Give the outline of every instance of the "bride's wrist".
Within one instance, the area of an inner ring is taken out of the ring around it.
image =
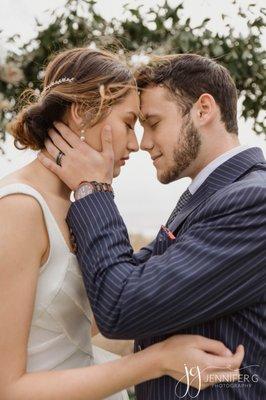
[[[149,358],[150,365],[150,369],[152,373],[152,376],[148,379],[154,379],[159,378],[167,374],[165,358],[163,347],[163,342],[161,342],[153,345],[143,351],[143,353],[147,352],[148,354],[147,355]]]

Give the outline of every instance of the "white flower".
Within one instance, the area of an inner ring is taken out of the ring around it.
[[[136,67],[140,67],[144,65],[148,64],[149,60],[150,62],[150,58],[149,56],[142,53],[143,54],[136,54],[131,57],[131,63]]]

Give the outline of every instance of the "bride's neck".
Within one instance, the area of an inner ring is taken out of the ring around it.
[[[28,169],[27,174],[30,178],[31,181],[36,182],[36,185],[41,186],[45,192],[49,192],[50,194],[64,198],[69,199],[71,191],[56,175],[42,165],[40,161],[36,158],[33,162],[28,165]],[[47,157],[51,158],[45,150],[44,153]]]

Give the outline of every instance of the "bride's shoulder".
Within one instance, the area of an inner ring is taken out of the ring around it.
[[[38,230],[38,226],[42,224],[42,211],[40,206],[36,199],[23,193],[6,193],[6,195],[2,196],[0,191],[0,217],[1,221],[7,220],[9,225],[12,225],[12,222],[15,226],[19,226],[22,221],[25,225],[25,228],[30,227],[28,228],[34,227],[34,231]]]
[[[6,196],[0,198],[0,226],[5,228],[0,230],[0,242],[5,244],[2,248],[1,252],[4,251],[3,247],[5,248],[5,254],[10,254],[19,251],[20,257],[27,259],[33,257],[41,261],[48,248],[48,239],[45,225],[44,223],[42,211],[37,201],[33,197],[18,193]]]
[[[28,180],[24,178],[17,170],[16,172],[8,175],[0,180],[0,225],[5,226],[7,223],[11,230],[22,231],[27,235],[40,235],[44,232],[46,237],[45,225],[43,219],[43,214],[41,206],[35,197],[31,195],[33,191],[33,189]],[[22,187],[30,188],[30,190],[21,190]]]

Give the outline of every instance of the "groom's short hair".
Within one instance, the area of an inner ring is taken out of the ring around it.
[[[224,123],[227,131],[236,134],[238,133],[237,118],[237,90],[234,82],[228,70],[223,66],[211,59],[194,54],[176,54],[178,55],[154,56],[146,66],[140,68],[136,73],[137,84],[140,89],[144,89],[145,87],[161,85],[166,86],[169,90],[172,98],[174,96],[184,115],[188,113],[193,105],[203,93],[208,93],[213,96],[220,109],[221,119]]]

